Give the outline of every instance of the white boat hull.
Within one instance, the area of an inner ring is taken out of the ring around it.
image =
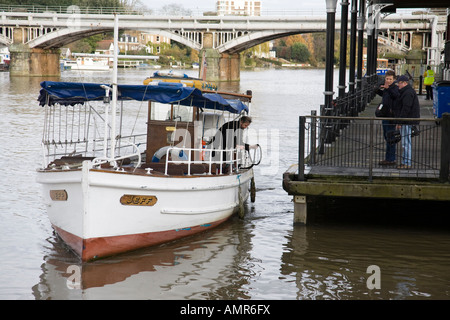
[[[38,171],[38,182],[43,185],[45,201],[48,207],[48,215],[54,228],[60,236],[82,259],[86,261],[169,241],[199,232],[214,227],[228,219],[249,196],[249,183],[253,175],[253,170],[248,170],[236,175],[167,176],[152,174],[133,174],[129,172],[116,172],[112,170],[95,170],[89,168],[89,164],[85,162],[82,170],[46,170]]]

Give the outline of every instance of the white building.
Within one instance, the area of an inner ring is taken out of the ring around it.
[[[10,60],[10,53],[8,47],[4,46],[6,47],[0,47],[0,64],[9,64]]]
[[[143,49],[150,54],[156,54],[160,52],[160,45],[165,44],[170,44],[171,42],[170,38],[156,34],[147,33],[138,31],[130,30],[126,30],[127,33],[122,35],[119,39],[118,44],[120,52],[137,51]],[[155,47],[147,45],[150,43],[156,46]],[[153,52],[155,48],[156,52]]]
[[[261,16],[261,1],[249,0],[218,0],[216,3],[216,8],[218,16],[232,15],[255,16]]]

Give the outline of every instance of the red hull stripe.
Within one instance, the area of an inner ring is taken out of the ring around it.
[[[167,242],[198,233],[217,226],[228,219],[224,219],[218,221],[198,226],[184,228],[180,229],[157,232],[145,233],[129,235],[83,239],[64,230],[53,225],[53,227],[65,243],[69,245],[81,258],[83,262],[105,257],[121,253],[155,245]]]

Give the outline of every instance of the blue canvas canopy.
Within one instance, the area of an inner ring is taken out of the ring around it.
[[[118,100],[153,101],[166,104],[180,104],[186,106],[193,106],[208,109],[224,110],[233,113],[240,113],[244,111],[248,113],[248,107],[237,99],[224,99],[221,95],[214,93],[203,93],[198,89],[191,87],[183,87],[182,84],[161,82],[156,85],[118,85]],[[102,86],[110,87],[110,84],[81,83],[64,82],[42,81],[40,93],[38,100],[41,106],[58,104],[63,105],[68,105],[83,104],[88,101],[102,101],[106,95],[106,91]],[[112,90],[110,90],[109,94],[111,99]]]

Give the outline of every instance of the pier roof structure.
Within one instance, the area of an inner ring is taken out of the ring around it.
[[[444,8],[448,8],[450,3],[446,0],[430,0],[425,2],[422,0],[373,0],[374,5],[375,4],[392,4],[393,7],[398,8],[439,8],[437,7]]]

